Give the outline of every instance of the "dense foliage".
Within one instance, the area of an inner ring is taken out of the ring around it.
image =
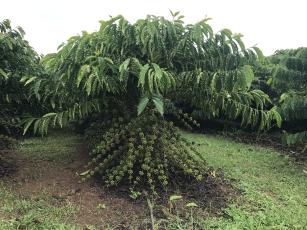
[[[27,100],[27,92],[22,83],[20,83],[21,78],[27,76],[27,77],[37,73],[40,69],[38,64],[39,58],[35,52],[24,38],[24,31],[19,27],[15,29],[12,28],[9,20],[5,20],[0,23],[0,97],[0,148],[7,147],[8,141],[12,139],[7,136],[10,135],[14,136],[20,133],[20,117],[29,107],[34,101],[31,102]]]
[[[93,110],[98,110],[98,104],[111,96],[127,103],[131,106],[136,106],[140,98],[142,98],[138,110],[140,114],[151,101],[162,115],[163,113],[163,97],[176,104],[187,103],[196,109],[201,111],[204,116],[213,117],[223,114],[229,119],[241,118],[243,124],[258,125],[262,128],[269,125],[270,121],[276,119],[279,123],[279,117],[274,108],[269,111],[265,111],[270,101],[269,97],[258,90],[250,90],[253,74],[248,64],[250,60],[254,60],[261,51],[255,47],[251,49],[246,49],[239,36],[226,29],[214,34],[206,19],[194,25],[183,25],[182,16],[174,16],[173,22],[160,17],[150,16],[144,20],[139,20],[135,24],[131,24],[120,16],[101,22],[100,31],[89,34],[85,32],[81,35],[70,38],[57,53],[48,55],[44,58],[43,62],[50,75],[44,78],[39,78],[32,82],[32,91],[40,98],[51,103],[54,108],[62,110],[39,119],[28,120],[32,122],[37,122],[37,127],[46,128],[50,122],[61,125],[79,115],[82,117]]]
[[[285,140],[287,144],[302,143],[307,143],[307,72],[307,48],[300,48],[293,50],[282,50],[278,51],[270,58],[272,63],[276,64],[276,67],[274,71],[273,76],[270,81],[272,87],[280,96],[280,113],[286,123],[291,124],[286,127],[289,131],[285,136]]]
[[[91,154],[93,158],[83,176],[87,177],[92,175],[101,174],[107,185],[115,185],[129,181],[133,184],[138,183],[148,183],[153,191],[156,186],[165,186],[174,175],[174,171],[182,171],[187,175],[200,179],[206,175],[206,165],[188,142],[181,138],[177,129],[162,115],[172,114],[189,126],[199,124],[183,110],[188,106],[193,117],[196,113],[200,118],[209,118],[222,117],[229,120],[240,120],[242,126],[256,127],[261,130],[268,128],[276,122],[279,126],[281,122],[279,114],[271,104],[269,97],[260,90],[250,90],[253,79],[253,72],[249,64],[262,55],[258,48],[246,49],[241,39],[241,35],[235,34],[226,29],[214,34],[207,18],[193,25],[185,25],[179,13],[174,13],[171,22],[162,17],[150,16],[131,24],[121,16],[102,21],[98,32],[88,33],[73,37],[60,47],[57,53],[47,55],[42,61],[47,74],[22,79],[31,86],[31,96],[50,106],[53,110],[39,118],[31,117],[25,120],[25,132],[30,127],[34,127],[34,132],[46,133],[49,126],[63,126],[72,121],[81,121],[90,117],[94,124],[94,129],[88,131],[96,141]],[[121,113],[112,115],[104,113],[105,109],[118,110],[119,106]],[[106,120],[100,124],[96,122],[101,119]],[[106,126],[104,122],[110,122]]]

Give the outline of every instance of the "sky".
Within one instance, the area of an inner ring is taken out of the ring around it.
[[[307,0],[188,0],[97,0],[0,0],[0,20],[11,19],[13,26],[21,26],[26,32],[26,38],[39,54],[46,54],[52,52],[56,52],[58,45],[65,41],[70,37],[85,31],[91,32],[99,29],[99,20],[107,20],[110,16],[122,15],[131,22],[135,22],[137,19],[146,17],[149,14],[163,16],[171,20],[169,10],[178,11],[185,16],[185,23],[194,23],[206,17],[212,18],[210,24],[216,32],[224,28],[230,29],[236,33],[240,33],[244,35],[243,40],[248,48],[249,47],[256,45],[262,50],[265,55],[272,55],[276,49],[296,48],[303,46],[307,46],[307,15],[306,11],[307,7]]]

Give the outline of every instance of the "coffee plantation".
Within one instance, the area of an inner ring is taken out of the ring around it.
[[[85,31],[78,35],[71,37],[58,48],[57,52],[39,56],[24,38],[24,32],[20,27],[12,28],[9,20],[0,21],[0,170],[3,152],[17,147],[21,140],[36,136],[48,137],[49,133],[60,128],[66,128],[82,135],[88,151],[87,163],[76,173],[80,182],[97,181],[106,189],[131,192],[130,197],[144,196],[151,208],[149,197],[164,202],[169,191],[186,192],[193,181],[193,188],[205,189],[205,183],[212,183],[224,197],[223,188],[218,187],[221,182],[237,196],[238,191],[233,190],[222,171],[212,167],[205,156],[210,153],[198,151],[205,143],[198,143],[188,138],[186,132],[202,133],[207,131],[208,123],[215,134],[218,128],[216,122],[226,126],[233,125],[234,135],[243,130],[258,136],[262,134],[277,135],[282,144],[299,146],[302,156],[306,151],[307,132],[305,127],[307,102],[306,96],[307,82],[307,48],[277,51],[271,57],[265,57],[257,46],[247,48],[242,40],[242,35],[225,29],[215,32],[210,25],[210,18],[206,18],[194,24],[185,24],[183,14],[171,12],[171,19],[151,15],[131,23],[120,15],[101,22],[98,30],[90,33]],[[196,203],[189,203],[188,208],[197,207]],[[197,197],[198,191],[193,191],[191,197]],[[105,204],[97,204],[101,209],[105,209]],[[173,204],[169,201],[169,211]]]

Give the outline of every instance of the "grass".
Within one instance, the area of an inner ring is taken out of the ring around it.
[[[1,205],[0,216],[3,217],[0,221],[0,229],[6,230],[21,229],[37,230],[50,229],[66,229],[72,230],[78,228],[70,224],[65,224],[65,218],[70,216],[77,212],[78,208],[68,203],[60,206],[54,205],[54,198],[47,193],[42,192],[42,193],[33,197],[22,196],[13,192],[5,187],[2,182],[0,185],[0,195]]]
[[[307,229],[307,174],[303,172],[303,166],[299,165],[292,160],[270,149],[238,143],[220,137],[197,134],[184,133],[185,137],[199,144],[199,150],[203,152],[205,157],[210,165],[224,170],[226,177],[235,179],[235,185],[243,191],[242,196],[235,200],[225,209],[223,217],[211,217],[206,219],[198,218],[198,222],[206,229]],[[0,180],[0,230],[27,229],[70,229],[81,229],[81,227],[67,221],[79,211],[78,206],[70,203],[58,204],[47,190],[35,195],[23,195],[16,193],[12,188],[15,182],[9,183]],[[52,163],[65,165],[69,163],[77,145],[80,141],[80,137],[69,132],[60,131],[53,134],[46,138],[31,138],[24,141],[21,146],[19,152],[23,156],[34,161],[47,161]],[[179,229],[180,223],[171,223],[168,229]],[[183,224],[180,229],[186,229]],[[95,229],[89,225],[88,229]]]
[[[37,137],[26,139],[21,143],[20,151],[23,156],[29,159],[36,161],[47,161],[55,163],[67,164],[71,162],[72,158],[72,154],[74,154],[76,146],[80,141],[80,136],[73,134],[68,130],[64,130],[58,131],[54,130],[49,133],[49,135],[43,138]]]
[[[21,194],[15,191],[14,187],[23,186],[23,183],[19,181],[14,184],[8,178],[5,182],[0,180],[0,230],[11,230],[15,229],[36,230],[54,229],[67,230],[81,229],[77,226],[69,223],[66,223],[68,218],[74,216],[78,211],[79,207],[70,203],[59,204],[57,198],[53,196],[50,191],[42,191],[37,194]],[[76,146],[80,141],[80,137],[68,131],[62,131],[60,132],[51,132],[49,136],[44,138],[37,137],[24,140],[21,144],[20,148],[17,150],[22,157],[23,158],[30,161],[35,165],[40,161],[46,161],[52,164],[57,164],[65,166],[71,162],[72,155],[76,150]],[[40,176],[40,168],[30,168],[22,177],[34,180]]]
[[[224,210],[224,217],[216,218],[210,218],[203,221],[203,226],[207,229],[307,229],[307,174],[303,172],[303,167],[299,165],[291,159],[282,155],[270,149],[238,143],[226,139],[221,137],[211,136],[206,136],[199,134],[190,134],[186,133],[185,136],[199,144],[199,150],[202,151],[209,164],[216,168],[223,168],[227,177],[237,179],[236,185],[243,191],[243,195]]]

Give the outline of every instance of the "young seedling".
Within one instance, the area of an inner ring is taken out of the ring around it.
[[[198,206],[196,203],[192,202],[189,203],[185,206],[188,207],[190,209],[190,213],[191,225],[191,229],[193,229],[194,222],[193,213],[193,209],[197,208]]]
[[[180,195],[172,195],[171,197],[170,195],[169,202],[169,212],[172,213],[172,209],[175,208],[175,202],[182,199],[182,196]]]
[[[137,191],[135,191],[131,188],[130,187],[130,192],[129,196],[134,200],[138,199],[141,195],[141,192]]]
[[[104,204],[99,203],[96,207],[97,209],[102,210],[106,208],[106,205]]]

